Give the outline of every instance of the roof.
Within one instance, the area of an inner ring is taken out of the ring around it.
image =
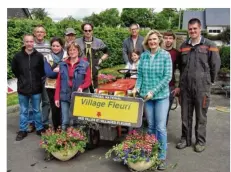
[[[28,18],[32,19],[30,12],[29,12],[28,8],[7,8],[7,16],[8,20],[10,18],[18,17],[16,18]]]
[[[183,21],[182,28],[183,29],[187,30],[188,28],[188,21],[193,18],[198,18],[201,22],[202,29],[206,29],[205,20],[204,11],[184,11],[183,17]]]
[[[205,9],[205,13],[206,25],[209,26],[229,26],[230,24],[230,9],[228,8],[207,8]]]

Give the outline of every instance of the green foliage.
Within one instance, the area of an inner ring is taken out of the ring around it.
[[[145,8],[123,8],[121,15],[121,20],[123,23],[123,25],[128,27],[133,23],[137,23],[141,26],[139,27],[148,27],[153,28],[154,26],[155,19],[154,16],[153,9]]]
[[[102,26],[115,27],[121,24],[120,17],[119,18],[119,13],[118,9],[114,8],[110,8],[108,9],[107,9],[98,14],[92,13],[92,15],[84,18],[83,21],[86,22],[90,22],[94,24],[94,26]]]
[[[230,69],[230,46],[224,46],[220,48],[220,52],[221,62],[221,68],[225,68]]]
[[[13,93],[11,94],[7,94],[7,107],[10,106],[19,104],[18,103],[18,94],[17,93]]]
[[[186,8],[186,11],[204,11],[206,9],[204,8]]]
[[[31,15],[35,18],[33,19],[43,20],[48,16],[48,12],[45,11],[45,8],[35,8],[31,9],[31,13],[30,11]]]

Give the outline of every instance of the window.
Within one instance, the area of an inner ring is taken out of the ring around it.
[[[209,33],[212,33],[212,30],[209,30]]]

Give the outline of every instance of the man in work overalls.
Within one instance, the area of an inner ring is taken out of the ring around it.
[[[194,108],[195,110],[196,117],[195,134],[196,141],[195,143],[194,150],[197,152],[201,152],[205,150],[206,138],[206,133],[207,113],[210,101],[210,87],[212,83],[214,83],[217,74],[220,68],[220,57],[218,49],[213,42],[201,36],[201,23],[199,19],[193,17],[188,23],[188,31],[190,38],[181,45],[180,52],[181,54],[178,62],[180,71],[180,83],[179,88],[176,88],[175,93],[180,93],[181,114],[182,122],[182,134],[180,142],[176,146],[176,148],[181,149],[191,145],[192,132],[193,114]]]

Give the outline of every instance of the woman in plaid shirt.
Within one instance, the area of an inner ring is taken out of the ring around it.
[[[161,163],[158,167],[159,170],[163,170],[166,169],[166,165],[165,158],[166,160],[167,142],[167,138],[166,123],[169,104],[169,83],[172,77],[172,63],[170,54],[166,51],[160,47],[162,40],[162,35],[156,30],[152,30],[145,36],[143,44],[147,50],[141,54],[141,56],[138,67],[138,76],[135,87],[133,93],[139,92],[140,96],[144,97],[145,103],[145,110],[148,122],[148,134],[156,134],[157,138],[161,145],[161,149],[159,153],[158,157],[161,161]]]

